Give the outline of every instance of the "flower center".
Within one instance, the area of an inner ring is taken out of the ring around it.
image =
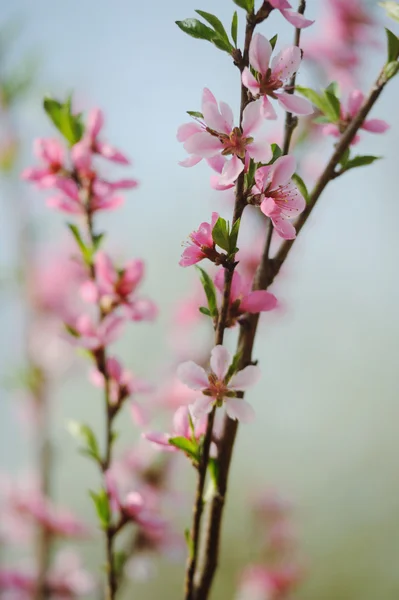
[[[245,150],[247,145],[253,142],[253,138],[249,137],[244,137],[242,132],[240,128],[235,127],[229,135],[223,134],[219,134],[219,139],[224,144],[224,148],[221,155],[235,155],[243,159],[245,158]]]
[[[283,87],[283,82],[279,79],[273,79],[271,76],[271,71],[269,68],[267,72],[263,77],[261,76],[259,81],[260,85],[260,95],[267,95],[276,98],[274,92],[282,87]]]

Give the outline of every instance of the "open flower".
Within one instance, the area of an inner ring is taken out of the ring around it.
[[[42,162],[44,166],[28,168],[22,172],[21,177],[26,180],[34,182],[40,187],[47,187],[52,184],[55,179],[55,177],[63,168],[65,160],[65,153],[62,144],[56,139],[37,138],[34,143],[34,153]]]
[[[231,156],[231,159],[226,161],[217,183],[222,186],[228,186],[235,182],[240,173],[244,170],[244,162],[252,158],[257,162],[268,163],[272,156],[271,148],[265,137],[253,137],[262,125],[262,118],[260,112],[260,101],[249,103],[244,110],[241,127],[234,126],[233,113],[229,105],[223,102],[218,103],[209,89],[205,88],[202,99],[202,108],[203,120],[197,119],[197,122],[184,124],[179,128],[177,136],[178,140],[184,143],[184,148],[191,156],[180,164],[184,166],[192,166],[197,163],[203,158],[209,159],[218,155]]]
[[[173,417],[173,433],[151,432],[144,433],[143,437],[151,442],[164,451],[179,451],[179,449],[169,443],[169,440],[174,437],[184,437],[191,441],[193,434],[190,427],[189,410],[188,406],[182,406],[178,408]],[[206,428],[206,419],[202,418],[194,422],[194,435],[197,442],[203,434],[204,435]]]
[[[229,304],[229,309],[227,323],[229,327],[235,325],[239,317],[246,313],[251,313],[255,314],[272,310],[277,307],[277,300],[275,296],[266,290],[258,290],[252,291],[252,283],[249,279],[245,279],[235,270],[232,281]],[[214,281],[217,288],[223,295],[224,285],[224,269],[222,268],[217,272]]]
[[[202,391],[203,396],[195,401],[190,407],[191,413],[195,419],[200,418],[211,411],[214,405],[219,406],[225,405],[228,416],[232,419],[248,422],[252,421],[254,417],[254,412],[250,404],[242,398],[237,397],[238,392],[246,390],[255,384],[260,376],[260,369],[256,366],[250,365],[232,376],[229,372],[232,358],[226,347],[218,345],[212,349],[210,363],[211,370],[209,374],[200,366],[191,361],[180,364],[177,371],[178,377],[184,384],[193,389]]]
[[[299,67],[302,59],[301,50],[296,46],[289,47],[279,52],[273,59],[269,68],[269,63],[273,50],[269,41],[262,34],[255,34],[250,44],[249,55],[250,64],[257,71],[256,78],[247,66],[242,73],[242,81],[254,97],[261,97],[261,113],[265,119],[276,119],[277,115],[269,99],[270,98],[276,99],[284,110],[299,115],[311,114],[313,110],[311,103],[306,99],[287,92],[284,87]]]
[[[291,178],[295,172],[296,162],[293,156],[289,155],[280,157],[275,163],[269,166],[261,167],[255,172],[255,185],[252,189],[253,197],[260,206],[261,211],[272,220],[273,225],[278,234],[285,239],[294,239],[296,236],[296,231],[290,220],[298,216],[306,208],[306,202],[296,185],[292,182]]]
[[[212,235],[213,229],[219,217],[219,213],[213,212],[212,214],[211,223],[204,222],[200,224],[198,229],[190,234],[189,246],[184,249],[179,265],[184,267],[192,265],[199,262],[205,258],[213,259],[216,255],[215,246]]]
[[[117,149],[106,142],[98,139],[99,134],[103,127],[104,123],[104,118],[103,113],[99,108],[95,108],[90,111],[88,116],[86,129],[81,144],[86,144],[89,151],[96,153],[109,160],[118,163],[126,165],[130,163],[129,159]]]
[[[70,333],[68,340],[72,343],[92,351],[96,351],[113,343],[119,336],[126,320],[113,314],[107,315],[99,324],[95,324],[89,315],[83,314],[77,318],[73,325],[68,325],[68,329]]]
[[[279,10],[283,17],[291,24],[298,29],[305,28],[313,24],[315,22],[306,18],[301,14],[293,10],[291,4],[286,0],[269,0],[269,4],[275,9]]]
[[[339,138],[341,134],[343,134],[352,121],[357,115],[364,101],[364,94],[359,90],[353,90],[349,96],[347,106],[347,110],[343,110],[341,105],[341,112],[339,124],[328,124],[323,127],[323,133],[327,135],[332,135]],[[363,122],[360,128],[372,133],[384,133],[389,129],[389,125],[386,121],[379,119],[368,119]],[[360,138],[357,134],[351,143],[353,145],[359,141]]]

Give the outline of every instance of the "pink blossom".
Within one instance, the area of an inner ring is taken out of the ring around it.
[[[356,116],[362,107],[364,99],[364,94],[359,90],[353,90],[349,96],[346,111],[341,107],[341,113],[339,122],[336,124],[330,123],[323,127],[324,134],[338,137],[345,132],[350,123]],[[384,133],[389,129],[389,125],[384,120],[378,119],[366,119],[361,126],[361,129],[374,133]],[[359,140],[359,136],[355,136],[352,142],[352,145],[356,144]]]
[[[205,432],[206,428],[206,419],[203,418],[195,421],[193,433],[190,426],[189,409],[187,406],[181,406],[176,411],[173,418],[173,433],[149,432],[143,434],[143,437],[151,442],[165,451],[179,451],[178,448],[170,444],[170,439],[174,437],[183,437],[190,440],[194,437],[198,441]]]
[[[55,177],[52,184],[63,193],[47,198],[47,206],[69,214],[84,215],[88,212],[93,213],[102,210],[112,210],[119,207],[124,201],[122,197],[113,195],[113,190],[118,188],[112,188],[118,183],[99,186],[93,185],[92,192],[89,196],[89,200],[86,204],[83,192],[78,186],[76,182],[67,178]]]
[[[99,140],[98,137],[104,125],[104,118],[103,113],[99,108],[95,108],[90,111],[88,116],[86,130],[82,141],[87,144],[91,151],[98,154],[107,159],[114,162],[127,165],[131,163],[130,162],[127,157],[118,150],[106,142]]]
[[[225,346],[217,345],[211,352],[210,366],[211,370],[209,374],[201,367],[192,361],[180,364],[177,371],[177,375],[184,384],[193,389],[202,391],[203,396],[195,401],[190,407],[193,418],[198,419],[210,412],[214,405],[219,406],[225,405],[228,416],[232,419],[238,419],[243,422],[251,422],[254,417],[254,412],[251,406],[246,400],[237,397],[237,392],[246,390],[256,383],[260,377],[260,368],[251,364],[232,376],[229,372],[232,358]]]
[[[135,293],[141,283],[144,276],[144,262],[139,259],[129,261],[123,269],[117,269],[108,255],[101,251],[97,253],[95,261],[95,282],[88,280],[82,285],[81,292],[84,299],[88,302],[97,303],[99,300],[104,310],[108,312],[120,306],[124,306],[126,315],[133,321],[153,320],[157,315],[157,309],[155,304],[150,300],[145,298],[137,297]]]
[[[106,368],[108,379],[109,400],[111,405],[119,405],[128,397],[138,393],[147,393],[152,390],[148,383],[138,378],[134,377],[131,372],[123,368],[120,362],[115,357],[107,357]],[[147,421],[147,415],[140,405],[136,401],[132,400],[130,406],[133,418],[136,423],[143,426]],[[90,379],[93,385],[100,388],[104,388],[105,384],[104,375],[97,369],[93,369],[90,373]]]
[[[262,566],[252,565],[244,570],[240,581],[236,600],[277,600],[277,592],[267,568]]]
[[[278,234],[284,239],[294,239],[296,235],[295,227],[288,221],[293,218],[297,217],[306,207],[306,202],[296,185],[291,180],[296,168],[296,163],[295,158],[291,155],[279,157],[272,165],[258,168],[255,174],[255,185],[252,189],[253,197],[257,204],[260,204],[261,211],[272,220],[273,225]]]
[[[218,103],[211,92],[206,87],[203,92],[202,105],[203,120],[197,119],[195,123],[188,123],[181,126],[178,131],[177,139],[184,144],[185,150],[191,155],[187,161],[183,162],[183,166],[191,166],[203,158],[210,159],[219,155],[233,157],[225,162],[222,172],[218,180],[218,186],[228,186],[234,183],[239,175],[244,169],[244,162],[251,157],[257,162],[269,162],[272,156],[271,148],[265,137],[259,136],[254,139],[253,135],[258,131],[262,124],[262,118],[260,114],[260,101],[249,103],[244,110],[241,127],[234,127],[232,110],[225,102]]]
[[[25,169],[21,175],[23,179],[34,182],[40,187],[47,187],[53,184],[56,175],[64,168],[65,154],[62,144],[56,139],[37,138],[34,143],[34,154],[44,163],[42,167],[34,167]]]
[[[280,11],[280,12],[285,19],[296,28],[300,29],[305,28],[313,24],[315,22],[306,18],[301,14],[293,10],[291,4],[286,0],[269,0],[269,4],[274,8]]]
[[[213,212],[212,215],[211,223],[204,222],[200,224],[198,230],[191,233],[189,237],[190,237],[189,245],[183,252],[179,265],[184,267],[192,265],[199,262],[205,258],[212,258],[215,253],[215,245],[212,236],[213,229],[219,217],[219,213]]]
[[[69,341],[74,344],[92,351],[96,351],[113,343],[120,335],[125,319],[112,314],[107,315],[98,325],[94,323],[90,316],[83,314],[78,317],[72,325],[68,325],[70,332]]]
[[[262,34],[255,34],[250,44],[249,57],[251,65],[257,72],[256,78],[247,66],[242,73],[242,81],[254,97],[261,97],[261,113],[265,119],[276,119],[277,115],[268,97],[278,100],[284,110],[295,114],[304,115],[311,114],[313,110],[311,103],[306,99],[284,91],[284,86],[297,71],[300,65],[302,56],[301,51],[297,46],[291,46],[279,52],[273,59],[269,68],[269,64],[273,49],[269,41]]]
[[[243,279],[239,273],[235,271],[233,277],[230,296],[230,302],[228,318],[228,326],[230,327],[234,325],[239,317],[246,313],[251,313],[256,314],[262,312],[273,310],[277,305],[277,298],[272,294],[264,290],[259,290],[251,291],[251,280]],[[224,269],[222,268],[217,273],[214,280],[216,286],[221,293],[223,293],[224,285]]]

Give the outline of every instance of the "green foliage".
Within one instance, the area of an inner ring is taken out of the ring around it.
[[[395,1],[391,0],[380,2],[379,1],[379,5],[385,9],[387,14],[387,16],[396,21],[399,22],[399,3]]]
[[[336,95],[336,84],[330,84],[321,94],[312,89],[300,86],[296,86],[296,91],[297,91],[313,103],[323,114],[328,120],[328,122],[336,123],[340,117],[340,102]]]
[[[89,491],[90,497],[92,498],[100,523],[101,529],[107,529],[110,523],[111,519],[111,511],[107,494],[105,490],[101,488],[100,492],[96,493],[92,491]]]
[[[399,40],[397,36],[388,29],[386,27],[387,45],[387,64],[393,61],[397,61],[399,56]]]
[[[230,232],[230,227],[229,223],[221,217],[219,217],[212,231],[212,236],[214,243],[227,252],[229,256],[234,255],[239,249],[236,247],[240,223],[240,219],[236,220]]]
[[[310,199],[306,184],[304,182],[302,178],[296,173],[292,176],[292,179],[295,183],[305,200],[308,205]]]
[[[186,111],[189,115],[196,118],[200,118],[202,119],[204,118],[202,113],[197,111]]]
[[[72,421],[68,423],[68,431],[78,440],[83,443],[83,447],[80,449],[80,453],[91,458],[97,462],[97,463],[101,463],[100,453],[98,443],[94,433],[91,428],[87,425],[78,422]]]
[[[214,284],[212,280],[206,271],[197,265],[195,265],[200,275],[200,279],[204,289],[208,303],[208,306],[210,314],[213,317],[217,316],[218,312],[217,309],[216,292]]]
[[[269,41],[273,50],[274,50],[276,44],[278,39],[278,34],[275,34]]]
[[[229,367],[225,378],[225,382],[228,383],[232,376],[237,372],[239,363],[241,359],[241,352],[237,352],[234,356],[232,362]]]
[[[282,156],[282,150],[279,146],[278,144],[274,143],[270,145],[272,146],[271,147],[273,155],[271,160],[269,164],[273,164],[276,160]]]
[[[192,440],[188,440],[187,438],[178,436],[179,437],[174,437],[169,439],[169,444],[183,451],[191,458],[196,461],[200,460],[199,459],[199,455],[198,446],[196,442]]]
[[[84,131],[84,127],[81,118],[81,114],[73,115],[71,106],[72,99],[70,95],[64,103],[62,103],[50,97],[44,97],[43,106],[45,111],[55,126],[69,143],[70,145],[74,145],[82,138]]]
[[[347,171],[351,169],[363,166],[369,165],[378,160],[382,158],[380,157],[369,155],[358,155],[351,159],[346,161],[343,167],[343,171]]]
[[[211,24],[213,28],[206,25],[197,19],[191,18],[180,21],[176,21],[176,23],[181,30],[194,38],[210,41],[220,49],[230,54],[233,49],[226,32],[221,22],[216,16],[206,12],[197,10],[196,12]]]
[[[254,0],[233,0],[234,3],[238,6],[242,8],[248,12],[248,13],[252,13],[254,10]]]
[[[238,22],[238,15],[236,10],[233,15],[231,27],[231,35],[235,46],[237,49],[237,42]]]

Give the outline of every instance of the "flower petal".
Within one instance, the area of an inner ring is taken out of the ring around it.
[[[235,390],[244,391],[256,384],[259,380],[261,376],[261,371],[259,367],[255,365],[249,365],[237,373],[233,376],[229,383],[229,389]]]
[[[240,310],[251,313],[256,314],[261,312],[273,310],[277,305],[277,301],[276,297],[272,294],[266,291],[262,290],[257,290],[251,292],[243,298],[240,304]]]
[[[365,121],[361,127],[363,129],[369,132],[376,133],[382,133],[386,132],[389,128],[389,124],[385,121],[380,119],[370,119]]]
[[[194,166],[199,163],[202,159],[202,157],[200,156],[190,155],[188,158],[181,161],[180,160],[178,164],[183,167],[190,167]]]
[[[348,107],[349,115],[353,118],[356,116],[360,109],[363,103],[364,98],[364,94],[359,90],[353,90],[349,96],[348,101]]]
[[[283,92],[279,94],[276,94],[279,102],[283,109],[294,114],[299,115],[308,115],[313,113],[313,107],[309,100],[305,98],[300,97],[294,94],[288,94],[287,92]]]
[[[243,423],[250,423],[254,421],[255,417],[255,413],[252,407],[246,400],[238,398],[228,398],[225,402],[226,412],[229,417],[234,420],[238,420]]]
[[[148,432],[142,434],[142,437],[146,439],[157,446],[162,446],[164,450],[169,449],[169,451],[174,451],[178,450],[169,444],[170,435],[160,432]]]
[[[296,28],[300,29],[308,27],[315,22],[306,18],[298,12],[292,10],[282,9],[280,12],[286,20]]]
[[[272,158],[273,152],[272,154],[271,146],[266,136],[262,136],[257,138],[256,142],[251,143],[247,147],[247,154],[257,162],[268,163]]]
[[[177,369],[177,377],[186,385],[192,389],[197,390],[205,389],[209,386],[209,382],[208,377],[204,369],[192,361],[188,361],[179,365]]]
[[[217,100],[216,99],[212,92],[207,88],[205,88],[203,89],[202,100],[202,107],[203,107],[205,103],[212,103],[217,104]]]
[[[173,417],[173,430],[174,434],[188,438],[190,437],[189,412],[188,406],[180,406],[176,411]]]
[[[231,363],[231,356],[228,350],[222,345],[218,345],[213,348],[211,353],[210,364],[212,371],[221,382],[225,377],[227,373],[229,367]]]
[[[210,157],[214,156],[221,150],[223,146],[220,140],[216,137],[207,132],[201,132],[191,136],[185,141],[184,146],[185,150],[190,154],[194,154],[203,158]]]
[[[230,134],[231,130],[226,121],[219,110],[217,104],[207,102],[203,104],[203,109],[204,120],[206,124],[210,129],[227,134]]]
[[[269,67],[269,63],[272,52],[272,47],[268,39],[258,33],[253,36],[250,46],[249,51],[249,56],[250,64],[259,72],[263,75],[265,75]]]
[[[296,166],[296,158],[292,155],[280,156],[273,165],[271,176],[271,184],[270,189],[273,190],[280,186],[286,186],[295,172]]]
[[[214,399],[208,396],[203,396],[196,399],[194,403],[189,406],[190,411],[191,415],[194,420],[200,419],[211,412]]]
[[[189,122],[191,123],[186,123],[181,125],[178,129],[177,134],[177,140],[180,142],[184,142],[190,137],[196,133],[203,131],[203,128],[198,123],[194,122]]]
[[[263,119],[261,112],[261,100],[257,100],[257,101],[249,103],[245,108],[243,112],[242,125],[243,135],[246,137],[250,136],[253,133],[262,125]]]
[[[251,72],[248,67],[245,67],[242,74],[242,82],[245,87],[251,92],[253,96],[257,96],[260,92],[260,85],[259,83]]]
[[[266,95],[262,97],[261,113],[264,119],[273,120],[277,119],[277,114],[268,97]]]
[[[235,155],[230,160],[225,162],[221,175],[218,179],[218,185],[222,187],[229,186],[235,182],[240,174],[244,169],[244,165],[242,161]]]
[[[287,240],[295,239],[296,235],[296,231],[294,227],[291,222],[283,218],[283,217],[279,215],[277,216],[272,216],[271,218],[275,229],[279,236]]]
[[[297,72],[301,62],[301,50],[296,46],[290,46],[280,51],[273,59],[271,64],[272,78],[278,80],[285,81],[291,78],[293,74]]]

